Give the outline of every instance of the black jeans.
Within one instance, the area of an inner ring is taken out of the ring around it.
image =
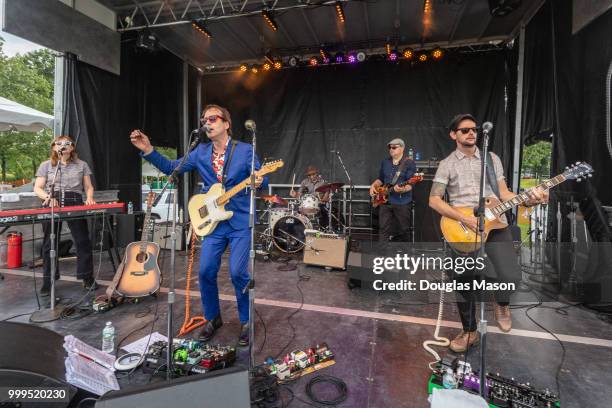
[[[86,219],[76,219],[67,221],[76,248],[77,264],[77,272],[76,277],[79,279],[88,279],[93,277],[93,261],[92,246],[89,234],[88,224]],[[44,236],[42,249],[43,261],[43,285],[50,285],[51,262],[50,257],[51,241],[50,243],[51,226],[51,222],[47,221],[42,224],[43,232]],[[55,221],[56,249],[56,256],[61,233],[62,221]],[[65,205],[82,205],[82,200],[78,198],[74,198],[71,200],[65,199]],[[56,271],[59,271],[58,257],[56,257]]]
[[[401,205],[397,204],[384,204],[379,207],[379,235],[380,241],[388,241],[394,229],[394,225],[398,225],[399,235],[404,237],[405,240],[409,236],[411,224],[411,203]]]
[[[512,235],[508,227],[503,229],[491,231],[485,245],[485,250],[488,259],[487,268],[494,267],[495,277],[486,276],[487,282],[513,283],[517,284],[521,276],[520,266],[518,262],[518,256],[514,251]],[[457,291],[457,305],[464,331],[476,331],[478,322],[475,311],[477,302],[481,300],[480,295],[485,296],[486,292],[480,292],[472,289],[468,291]],[[497,290],[493,292],[493,297],[498,305],[505,306],[509,304],[510,297],[513,291]],[[455,281],[461,283],[468,283],[472,285],[474,279],[479,279],[484,277],[476,274],[474,269],[455,276]]]

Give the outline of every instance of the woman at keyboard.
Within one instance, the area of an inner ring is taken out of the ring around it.
[[[73,139],[68,136],[57,136],[51,146],[50,159],[42,163],[38,169],[34,186],[34,192],[43,202],[43,206],[59,206],[92,205],[96,203],[93,198],[94,190],[91,180],[91,171],[87,163],[77,158]],[[95,290],[97,286],[93,276],[93,263],[92,246],[89,236],[87,220],[83,219],[76,219],[67,221],[76,247],[77,261],[77,278],[82,280],[85,288]],[[48,296],[50,291],[51,264],[49,252],[51,248],[50,238],[51,228],[51,222],[44,222],[43,227],[44,237],[42,249],[43,257],[43,285],[40,292],[42,296]],[[57,221],[55,226],[56,242],[56,254],[61,230],[61,222]],[[83,203],[83,191],[87,196]],[[56,261],[56,271],[58,271],[58,265]],[[56,272],[56,280],[60,274]]]

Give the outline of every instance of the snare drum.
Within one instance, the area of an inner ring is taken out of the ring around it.
[[[299,209],[300,213],[310,215],[319,213],[319,198],[314,194],[304,194],[300,199],[300,205]]]
[[[298,252],[303,249],[305,240],[305,230],[313,228],[308,218],[300,214],[295,214],[293,215],[286,215],[276,220],[272,226],[272,239],[275,246],[281,251],[287,253],[293,253]]]

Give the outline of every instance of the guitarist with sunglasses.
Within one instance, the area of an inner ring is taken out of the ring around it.
[[[399,226],[399,234],[403,237],[407,237],[409,233],[411,225],[411,211],[410,204],[412,201],[412,186],[409,184],[402,185],[411,179],[416,171],[416,165],[414,161],[404,156],[405,142],[400,138],[395,138],[387,144],[389,151],[389,157],[382,161],[378,177],[371,185],[370,190],[370,195],[374,196],[378,193],[379,187],[390,185],[388,203],[381,205],[379,215],[379,239],[384,242],[389,240],[395,224]]]
[[[234,212],[232,217],[219,223],[211,234],[206,236],[202,242],[200,261],[199,282],[202,302],[206,323],[198,337],[200,341],[208,341],[223,324],[220,310],[217,277],[221,264],[221,257],[228,246],[230,251],[229,260],[229,271],[235,291],[239,318],[241,324],[238,345],[246,347],[249,343],[249,293],[243,291],[250,280],[248,265],[251,235],[249,227],[249,215],[250,195],[245,189],[231,198],[225,208]],[[200,144],[190,153],[179,174],[196,169],[203,180],[203,193],[207,192],[213,184],[222,183],[226,190],[238,185],[244,179],[250,176],[252,152],[252,145],[232,140],[232,125],[230,113],[226,108],[216,105],[207,105],[203,111],[201,122],[206,128],[206,134],[210,142]],[[140,150],[142,157],[169,176],[181,159],[170,161],[155,150],[147,136],[139,130],[134,130],[130,136],[132,144]],[[256,177],[256,188],[267,187],[267,177]],[[258,171],[261,166],[256,156],[254,165]]]
[[[476,119],[470,114],[459,114],[454,117],[449,125],[450,137],[456,144],[456,150],[440,162],[432,185],[428,205],[441,215],[460,222],[467,228],[477,231],[477,218],[473,215],[466,215],[452,207],[477,207],[479,202],[481,160],[480,151],[476,145],[478,130]],[[489,262],[485,268],[487,280],[495,280],[499,282],[517,282],[520,278],[520,268],[513,247],[510,228],[492,230],[488,237],[485,249]],[[475,290],[458,291],[457,304],[462,324],[463,330],[450,344],[449,348],[455,352],[465,352],[469,347],[478,343],[477,323],[475,305],[477,299]],[[496,155],[490,152],[485,187],[485,197],[495,196],[504,202],[513,198],[515,194],[509,190],[506,184],[501,159]],[[510,332],[512,325],[509,303],[511,291],[494,291],[495,305],[495,319],[502,332]],[[526,204],[530,206],[548,202],[548,191],[537,190],[529,191],[530,201]],[[455,277],[456,282],[472,282],[476,277],[472,270]],[[443,200],[445,193],[448,193],[448,203]]]

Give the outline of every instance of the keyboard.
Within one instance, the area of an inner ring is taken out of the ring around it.
[[[109,203],[89,205],[58,207],[54,208],[54,219],[61,219],[77,218],[102,214],[112,214],[125,212],[125,203],[120,202],[116,203]],[[0,211],[0,225],[4,225],[17,223],[43,221],[51,219],[51,208],[46,207],[44,208],[22,209]]]

